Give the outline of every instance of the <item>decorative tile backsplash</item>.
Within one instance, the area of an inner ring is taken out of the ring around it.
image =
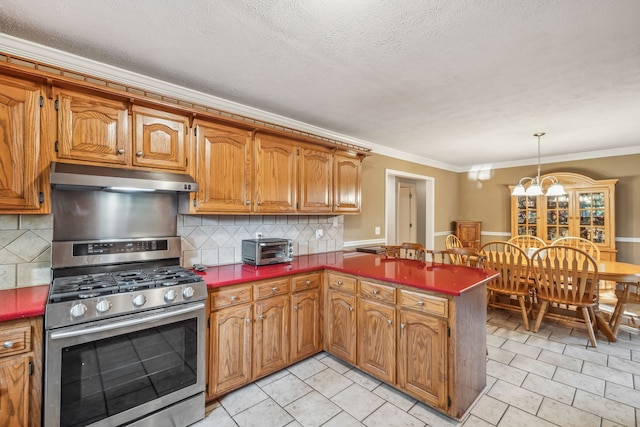
[[[241,240],[254,238],[259,231],[263,237],[280,237],[294,240],[294,255],[301,255],[343,250],[344,219],[343,215],[329,216],[308,215],[294,216],[255,215],[249,216],[219,215],[177,215],[178,234],[182,237],[182,266],[189,267],[196,263],[210,266],[237,263],[241,262]],[[0,289],[46,284],[50,282],[51,250],[51,243],[53,235],[53,215],[0,215]]]

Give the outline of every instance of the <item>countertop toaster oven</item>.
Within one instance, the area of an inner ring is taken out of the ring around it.
[[[281,238],[262,238],[260,239],[254,239],[242,240],[242,260],[244,263],[256,266],[292,262],[293,257],[293,241]]]

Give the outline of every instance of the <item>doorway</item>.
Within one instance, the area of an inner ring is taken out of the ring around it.
[[[385,204],[385,243],[391,245],[400,244],[404,241],[410,241],[422,244],[425,248],[434,248],[435,224],[434,192],[435,182],[434,178],[390,169],[386,169]],[[398,232],[399,210],[399,197],[400,189],[405,186],[413,186],[414,191],[413,196],[415,211],[413,223],[415,232],[415,239],[400,240],[404,237]]]

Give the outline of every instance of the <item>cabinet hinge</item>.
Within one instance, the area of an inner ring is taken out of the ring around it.
[[[193,206],[196,207],[196,200],[194,197],[193,202]]]
[[[197,136],[197,132],[198,128],[197,126],[195,127],[194,128],[194,136]]]
[[[299,156],[300,155],[300,151],[298,147],[296,150],[296,155]]]
[[[299,204],[300,203],[296,202],[296,210],[299,209]]]
[[[33,375],[34,371],[34,365],[32,361],[30,361],[29,364],[29,374],[30,376]]]
[[[447,327],[447,337],[451,337],[451,332],[450,334],[451,330],[450,332],[450,327]]]
[[[452,404],[450,396],[447,396],[447,406],[450,407],[451,407],[451,403]]]
[[[40,96],[39,102],[39,106],[42,107],[44,106],[44,97],[42,96]]]
[[[39,192],[39,203],[44,203],[44,196],[43,192]]]
[[[210,327],[210,322],[211,324],[210,319],[211,318],[208,318],[207,321],[207,327]]]
[[[59,109],[59,100],[56,100],[54,103],[54,107],[57,112]]]
[[[59,143],[60,142],[56,141],[54,143],[54,151],[57,153],[59,150]]]

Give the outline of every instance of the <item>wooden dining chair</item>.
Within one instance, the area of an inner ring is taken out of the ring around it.
[[[385,251],[384,253],[386,257],[396,258],[417,260],[421,261],[425,261],[427,251],[422,245],[418,243],[413,243],[405,242],[400,245],[384,245],[382,246]]]
[[[433,262],[448,263],[450,264],[467,266],[471,267],[484,268],[484,256],[478,252],[471,248],[453,247],[453,248],[442,250],[427,250],[426,252],[430,255]]]
[[[460,248],[463,247],[462,243],[459,239],[455,234],[449,234],[448,236],[447,234],[445,241],[445,245],[446,249],[456,248]]]
[[[535,279],[536,296],[541,305],[532,331],[537,332],[543,319],[547,313],[550,304],[566,305],[581,311],[582,319],[577,316],[571,320],[584,321],[592,347],[597,346],[594,330],[596,321],[594,308],[598,305],[598,262],[584,250],[569,246],[557,245],[551,245],[546,247],[538,249],[531,258],[533,275]]]
[[[600,261],[600,251],[597,245],[596,245],[590,240],[579,237],[574,237],[568,236],[559,238],[551,242],[551,245],[559,245],[573,247],[581,250],[586,252],[598,262]]]
[[[502,241],[488,242],[480,248],[480,252],[484,257],[484,268],[495,270],[500,273],[498,277],[487,283],[487,306],[516,311],[521,313],[524,326],[527,331],[530,329],[529,320],[532,305],[531,296],[532,286],[530,280],[531,261],[524,250],[513,244]],[[511,297],[515,297],[518,302],[518,306],[511,304]],[[501,300],[500,296],[508,296],[508,301]]]
[[[519,235],[517,236],[513,236],[506,242],[516,245],[527,253],[528,253],[529,249],[534,248],[540,248],[546,246],[546,242],[542,239],[538,237],[530,235]]]

